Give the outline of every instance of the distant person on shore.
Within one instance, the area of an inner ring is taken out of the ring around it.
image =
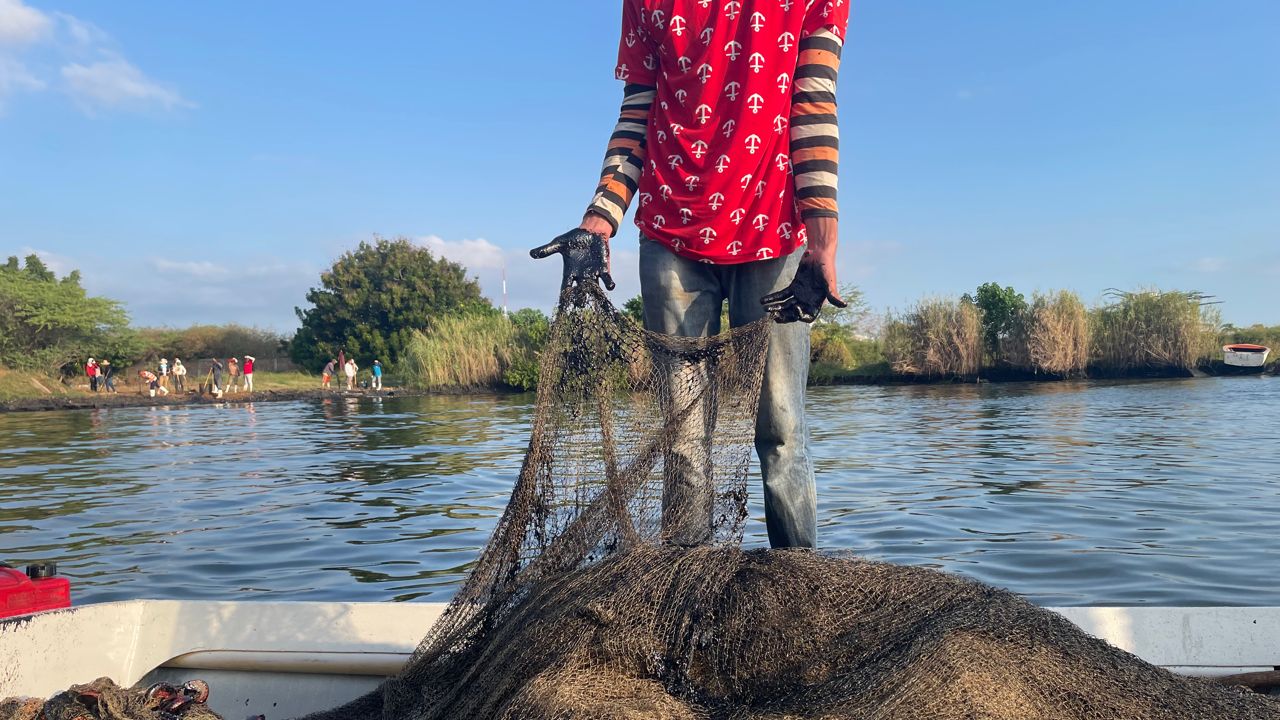
[[[167,386],[170,370],[169,361],[165,358],[160,358],[158,365],[157,374],[159,377],[159,383],[163,386]]]
[[[177,392],[185,392],[185,378],[187,374],[187,370],[179,358],[175,357],[174,359],[172,371],[174,387]]]
[[[382,390],[382,378],[383,370],[380,361],[375,360],[372,367],[372,389],[377,390]]]
[[[336,359],[331,359],[324,367],[322,374],[322,389],[326,390],[331,389],[330,382],[336,370]]]
[[[154,373],[144,369],[139,371],[139,376],[141,380],[147,387],[149,391],[149,396],[154,398],[158,390],[162,396],[168,394],[168,389],[160,385],[158,376]]]
[[[224,368],[222,364],[217,358],[212,358],[211,372],[212,384],[211,390],[213,395],[217,398],[221,398],[223,394],[222,385],[222,373]]]
[[[228,361],[227,365],[228,383],[228,391],[233,393],[237,391],[237,387],[240,370],[239,363],[236,357],[231,357]]]
[[[359,368],[353,359],[347,359],[343,369],[347,380],[347,390],[350,391],[355,389],[355,378]]]
[[[94,358],[90,357],[87,361],[85,367],[85,371],[89,381],[89,388],[91,392],[98,392],[98,365]]]
[[[256,359],[253,355],[245,355],[242,368],[244,391],[248,392],[253,392],[253,376]]]
[[[114,368],[108,359],[104,359],[99,362],[98,370],[103,380],[105,390],[109,393],[118,393],[114,383]]]

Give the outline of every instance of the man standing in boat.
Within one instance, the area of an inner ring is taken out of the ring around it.
[[[722,301],[728,300],[731,326],[747,325],[769,312],[779,322],[772,329],[756,433],[756,448],[761,462],[768,536],[773,547],[813,547],[816,543],[816,491],[803,406],[809,366],[809,326],[825,301],[844,308],[836,283],[838,138],[835,88],[848,17],[848,0],[623,0],[623,21],[616,77],[626,83],[619,121],[610,140],[597,192],[578,228],[531,252],[536,258],[564,252],[567,276],[611,286],[607,241],[616,234],[634,197],[639,199],[635,222],[640,230],[640,279],[646,327],[669,335],[704,336],[719,332]],[[707,506],[708,484],[694,472],[667,477],[664,493],[664,535],[691,545],[710,537],[710,520],[672,508]]]

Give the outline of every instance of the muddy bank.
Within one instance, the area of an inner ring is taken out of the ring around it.
[[[266,402],[349,397],[392,397],[423,394],[417,391],[396,388],[380,391],[349,391],[313,389],[309,390],[272,390],[226,394],[220,399],[194,392],[153,397],[129,393],[88,395],[84,396],[57,396],[24,398],[0,402],[0,412],[100,409],[108,408],[189,405],[213,405],[231,403]]]

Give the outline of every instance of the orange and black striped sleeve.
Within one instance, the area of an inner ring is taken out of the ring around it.
[[[838,218],[837,190],[838,184],[839,135],[837,118],[836,85],[843,43],[842,39],[830,28],[823,28],[804,37],[800,42],[798,64],[795,76],[791,117],[790,143],[798,206],[803,220],[821,217]]]
[[[632,199],[636,193],[646,158],[646,134],[650,110],[656,94],[656,88],[649,85],[629,84],[625,86],[619,120],[609,142],[598,187],[588,210],[601,216],[611,224],[616,235]]]

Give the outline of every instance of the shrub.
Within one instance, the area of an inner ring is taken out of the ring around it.
[[[286,338],[275,331],[232,324],[223,325],[197,325],[182,329],[162,328],[143,328],[138,331],[142,346],[141,358],[147,360],[176,357],[193,360],[214,357],[224,359],[249,354],[261,359],[279,356],[285,353]]]
[[[984,349],[992,362],[1004,361],[1001,351],[1003,343],[1015,333],[1028,310],[1028,306],[1023,295],[1017,292],[1010,286],[1002,287],[997,283],[985,283],[979,287],[973,296],[967,294],[961,299],[976,306],[980,313]]]

